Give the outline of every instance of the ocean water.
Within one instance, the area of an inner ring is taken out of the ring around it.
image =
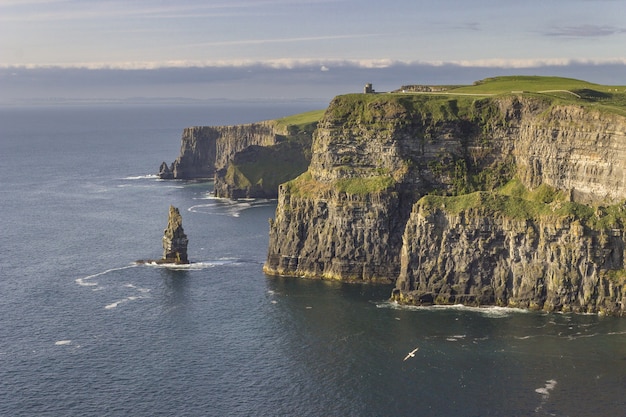
[[[405,308],[387,301],[391,288],[264,276],[261,270],[267,247],[268,218],[273,217],[276,201],[213,199],[211,182],[159,181],[154,175],[163,160],[170,162],[177,156],[183,126],[250,122],[323,107],[325,103],[255,103],[180,105],[114,105],[0,108],[0,416],[551,416],[618,416],[626,414],[626,320],[586,315],[545,314],[503,309],[475,309],[459,307]],[[170,203],[180,208],[189,242],[190,267],[173,268],[134,264],[134,260],[160,257],[162,235]]]

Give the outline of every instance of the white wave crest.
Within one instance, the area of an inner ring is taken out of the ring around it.
[[[116,301],[105,306],[104,308],[108,310],[113,309],[119,306],[120,304],[125,303],[136,300],[142,299],[143,297],[134,296],[130,296],[120,300]]]
[[[96,282],[91,280],[97,277],[105,275],[113,272],[127,269],[132,268],[137,266],[137,264],[133,264],[127,266],[107,269],[107,270],[101,272],[76,279],[75,281],[78,285],[83,286],[96,286],[99,284]]]
[[[508,307],[489,306],[483,307],[476,307],[466,306],[461,304],[449,305],[414,306],[401,304],[394,301],[386,301],[384,302],[375,304],[377,308],[385,308],[401,310],[424,311],[440,311],[445,310],[475,312],[488,317],[497,318],[509,317],[512,313],[528,313],[528,310]]]
[[[147,175],[129,176],[128,176],[122,179],[125,180],[134,180],[153,179],[158,179],[159,177],[158,175],[154,174],[145,174]]]
[[[544,386],[539,388],[535,389],[535,391],[545,397],[548,397],[557,384],[557,381],[553,379],[549,379],[551,380],[547,380]]]
[[[206,199],[212,203],[193,205],[187,210],[194,213],[224,215],[234,217],[240,217],[240,214],[244,211],[253,208],[268,206],[272,204],[272,200],[266,199],[244,199],[232,200],[214,197],[207,197]]]

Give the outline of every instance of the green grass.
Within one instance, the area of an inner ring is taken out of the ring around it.
[[[312,175],[307,171],[298,177],[284,184],[288,192],[293,196],[310,198],[325,192],[333,191],[339,193],[345,193],[349,195],[365,195],[380,192],[389,189],[395,185],[395,181],[390,175],[381,175],[369,177],[344,178],[326,183],[321,183],[312,178]]]
[[[285,128],[295,127],[299,130],[310,130],[312,126],[314,129],[318,122],[322,117],[324,115],[325,109],[321,109],[293,115],[284,117],[276,120],[277,126]]]
[[[591,83],[584,81],[575,79],[559,77],[533,76],[506,76],[485,79],[477,82],[473,85],[448,90],[453,93],[490,94],[496,95],[510,93],[514,91],[536,92],[555,90],[563,90],[572,91],[585,89],[601,91],[607,91],[609,87]],[[622,93],[625,87],[621,87]]]
[[[521,94],[527,94],[551,98],[555,104],[565,104],[569,103],[593,106],[599,110],[626,116],[626,86],[614,86],[595,84],[580,80],[560,77],[518,76],[498,77],[487,79],[470,86],[451,90],[451,93],[483,93],[497,95],[524,92]]]
[[[591,105],[602,111],[626,115],[626,86],[616,86],[595,84],[586,81],[569,78],[559,77],[531,76],[505,76],[484,79],[476,82],[470,86],[463,86],[448,88],[445,92],[422,93],[418,94],[427,96],[488,97],[515,94],[521,94],[549,99],[555,104],[564,103],[586,105]],[[411,95],[416,93],[407,93],[403,95]]]
[[[256,187],[263,190],[269,195],[276,192],[280,184],[295,178],[306,170],[309,162],[306,158],[305,151],[296,141],[288,141],[269,147],[259,148],[253,160],[242,162],[235,159],[228,167],[226,175],[226,181],[236,187],[242,189]]]
[[[476,103],[480,101],[470,96],[448,96],[432,94],[411,94],[384,93],[380,94],[352,94],[337,96],[329,107],[326,117],[331,119],[336,124],[345,126],[358,125],[364,125],[373,130],[380,130],[392,125],[396,125],[399,120],[405,122],[409,120],[422,125],[433,125],[441,121],[471,118],[476,111]]]
[[[430,211],[440,209],[448,213],[457,214],[469,210],[479,210],[485,215],[495,215],[500,214],[509,218],[522,220],[555,219],[564,219],[577,220],[591,229],[596,230],[622,229],[626,224],[626,210],[623,204],[596,207],[568,201],[564,193],[544,184],[534,190],[529,190],[517,179],[513,179],[502,187],[492,192],[482,191],[456,196],[427,195],[418,202],[425,210]]]
[[[395,182],[391,176],[380,175],[382,176],[367,177],[347,178],[337,180],[333,185],[338,192],[344,192],[350,195],[364,195],[379,192],[387,189],[393,186]]]

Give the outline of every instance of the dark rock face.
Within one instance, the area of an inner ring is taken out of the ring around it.
[[[458,213],[439,208],[426,208],[419,202],[414,208],[403,235],[404,243],[401,254],[401,271],[392,297],[397,301],[410,304],[438,304],[493,305],[551,311],[598,312],[615,315],[625,315],[626,293],[623,280],[609,272],[623,270],[625,258],[625,243],[623,230],[593,230],[570,218],[555,219],[548,216],[533,220],[509,217],[485,208],[467,209]]]
[[[168,223],[163,235],[163,250],[164,248],[162,262],[167,263],[185,264],[189,263],[187,253],[188,238],[184,232],[182,225],[182,218],[177,208],[173,206],[170,206],[169,211]]]
[[[158,176],[162,179],[174,179],[174,175],[172,171],[172,168],[169,167],[166,162],[162,162],[162,163],[159,170]]]
[[[218,128],[206,127],[190,127],[184,129],[182,134],[180,155],[168,169],[166,164],[161,164],[161,169],[159,175],[162,179],[189,179],[212,178],[215,170],[216,156],[216,142],[220,134]],[[163,169],[164,165],[167,169]]]

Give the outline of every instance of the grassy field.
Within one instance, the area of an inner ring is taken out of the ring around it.
[[[409,94],[467,96],[486,97],[513,94],[518,94],[538,95],[552,99],[558,102],[564,102],[596,106],[611,112],[626,115],[626,86],[615,86],[595,84],[580,80],[560,77],[530,76],[505,76],[484,79],[469,86],[452,87],[443,92],[423,93],[404,93]]]
[[[321,109],[293,115],[284,117],[276,120],[278,126],[287,127],[291,126],[299,128],[301,130],[308,130],[309,127],[316,124],[322,117],[326,109]]]

